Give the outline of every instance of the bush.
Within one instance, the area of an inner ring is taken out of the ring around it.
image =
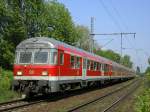
[[[144,90],[142,95],[137,97],[136,110],[138,112],[150,112],[150,89],[145,89],[147,90]]]
[[[11,87],[12,82],[13,78],[13,73],[11,71],[5,70],[1,68],[0,69],[0,102],[2,102],[13,99],[14,98],[18,97],[18,94],[13,91],[10,89]]]
[[[135,107],[136,112],[150,112],[150,76],[148,73],[145,79],[144,77],[144,88],[143,86],[141,95],[137,97],[137,99]]]

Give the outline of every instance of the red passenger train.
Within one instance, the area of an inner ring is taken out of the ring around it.
[[[129,79],[135,77],[135,72],[131,69],[125,67],[110,60],[105,58],[88,52],[81,49],[77,48],[56,40],[52,38],[41,37],[37,37],[35,38],[31,38],[23,41],[17,46],[16,51],[16,55],[14,67],[14,74],[13,89],[17,91],[20,91],[28,95],[32,93],[43,93],[41,94],[62,91],[76,88],[77,87],[84,87],[89,86],[93,84],[99,84],[104,81],[118,80],[123,79]]]

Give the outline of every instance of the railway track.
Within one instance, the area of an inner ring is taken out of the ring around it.
[[[122,101],[135,91],[139,86],[139,84],[137,85],[131,89],[128,93],[124,95],[117,100],[116,100],[102,111],[103,112],[108,112],[120,102]]]
[[[106,108],[101,111],[103,112],[107,112],[120,102],[128,96],[134,91],[138,88],[140,83],[139,84],[139,80],[135,80],[137,81],[134,81],[130,83],[127,85],[123,86],[123,87],[108,93],[102,96],[100,96],[96,98],[86,102],[70,108],[66,110],[68,111],[66,112],[74,112],[82,110],[84,108],[88,107],[90,105],[99,101],[101,101],[107,97],[111,96],[112,95],[125,89],[132,85],[136,84],[137,82],[137,85],[131,89],[131,90],[127,92],[128,93],[124,95],[118,99],[113,101],[113,103],[108,106],[108,104]]]
[[[20,99],[11,101],[8,102],[0,103],[0,112],[10,111],[16,109],[27,106],[39,103],[43,101],[44,100],[34,101],[30,101],[32,102],[27,101],[24,99]]]

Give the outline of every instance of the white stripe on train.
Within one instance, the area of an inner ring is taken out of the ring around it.
[[[85,80],[96,79],[94,80],[101,79],[108,79],[123,78],[129,78],[133,76],[84,76],[86,77],[80,76],[60,76],[62,77],[56,76],[14,76],[14,79],[17,80],[47,80],[51,81],[66,80]]]

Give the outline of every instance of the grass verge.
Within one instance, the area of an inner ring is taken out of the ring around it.
[[[148,76],[145,76],[144,81],[144,86],[141,91],[141,93],[138,97],[137,95],[135,106],[135,111],[138,112],[150,112],[150,75],[146,75]]]

